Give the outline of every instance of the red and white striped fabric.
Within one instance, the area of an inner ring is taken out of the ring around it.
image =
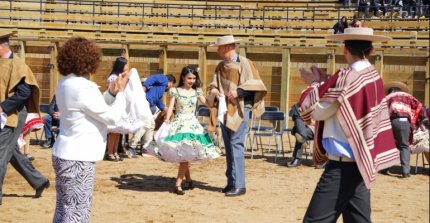
[[[40,118],[38,114],[34,113],[29,113],[27,116],[26,122],[21,132],[23,134],[34,131],[38,131],[38,130],[42,129],[45,123],[43,118]]]
[[[370,67],[358,72],[350,68],[341,69],[326,82],[319,84],[315,84],[311,86],[303,92],[299,104],[302,116],[305,121],[310,122],[315,107],[318,102],[333,102],[338,101],[340,106],[336,113],[337,120],[338,119],[352,149],[359,169],[367,188],[371,188],[375,180],[378,171],[399,163],[399,155],[395,144],[384,91],[382,80],[376,69],[372,65]],[[313,159],[316,164],[324,163],[328,158],[322,144],[323,121],[317,121],[315,131],[315,151],[313,154]]]

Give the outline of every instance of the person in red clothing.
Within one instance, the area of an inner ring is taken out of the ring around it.
[[[393,81],[384,85],[385,89],[388,89],[386,99],[395,140],[396,145],[400,152],[400,158],[402,173],[402,177],[405,178],[410,177],[410,151],[409,146],[412,141],[412,135],[413,131],[416,127],[416,122],[420,113],[422,105],[417,99],[408,93],[408,88],[403,82]]]

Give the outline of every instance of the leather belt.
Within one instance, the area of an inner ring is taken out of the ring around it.
[[[330,155],[328,156],[329,160],[331,160],[341,162],[355,162],[355,160],[347,157],[342,156],[338,156]]]

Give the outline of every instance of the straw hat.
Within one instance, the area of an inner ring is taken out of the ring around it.
[[[3,38],[8,37],[14,34],[13,33],[13,32],[2,30],[0,30],[0,39]]]
[[[234,43],[241,41],[241,39],[234,39],[233,35],[228,35],[220,37],[217,38],[217,42],[213,44],[209,45],[212,46],[217,46],[226,45]]]
[[[359,40],[375,42],[384,42],[392,39],[391,37],[379,35],[374,35],[374,32],[372,28],[362,27],[359,27],[355,28],[347,28],[345,29],[343,34],[338,34],[330,35],[326,37],[327,39],[339,41],[352,40]]]
[[[403,92],[409,93],[407,92],[409,92],[409,88],[408,88],[407,84],[404,83],[399,81],[390,81],[386,83],[384,83],[384,89],[387,94],[388,92],[388,90],[393,87],[397,87]]]

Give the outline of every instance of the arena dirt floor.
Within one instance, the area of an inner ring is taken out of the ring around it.
[[[273,153],[267,153],[263,159],[259,150],[252,161],[248,152],[246,161],[247,195],[231,198],[225,196],[218,191],[225,185],[225,156],[213,161],[191,165],[191,173],[196,185],[195,189],[187,192],[183,197],[170,192],[173,187],[177,169],[176,165],[162,162],[152,157],[127,158],[121,162],[101,161],[97,163],[97,169],[91,222],[109,223],[114,222],[268,222],[301,222],[317,182],[322,172],[321,168],[316,170],[309,161],[297,168],[287,168],[286,164],[291,158],[291,153],[287,153],[285,159],[280,159],[275,163]],[[373,222],[400,222],[429,223],[429,184],[428,165],[424,171],[419,164],[418,174],[406,179],[400,179],[399,166],[392,167],[388,175],[379,174],[376,184],[371,193]],[[3,188],[3,204],[0,208],[0,222],[52,222],[55,206],[55,177],[51,162],[51,150],[34,145],[30,149],[35,158],[33,165],[49,178],[51,185],[39,199],[33,199],[34,191],[20,175],[9,165]],[[414,166],[416,155],[412,155],[411,162]]]

